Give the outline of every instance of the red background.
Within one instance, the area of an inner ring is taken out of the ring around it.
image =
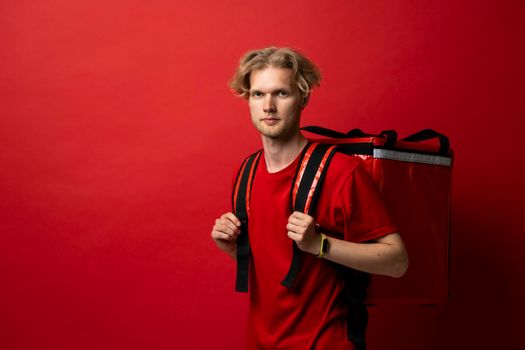
[[[243,157],[261,145],[258,136],[251,126],[245,102],[232,96],[225,85],[244,51],[273,44],[297,47],[319,64],[325,78],[303,114],[303,124],[319,124],[344,131],[357,126],[370,132],[395,127],[403,136],[429,126],[450,136],[456,155],[453,190],[452,297],[445,307],[377,307],[371,311],[370,349],[516,349],[523,346],[525,239],[522,227],[524,199],[521,119],[525,111],[524,7],[520,1],[338,1],[322,2],[170,1],[3,1],[0,7],[0,343],[1,349],[239,349],[243,348],[247,297],[233,292],[234,263],[215,248],[209,236],[214,218],[229,209],[229,188],[233,171]]]

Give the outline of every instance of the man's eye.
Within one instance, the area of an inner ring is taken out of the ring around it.
[[[285,91],[279,91],[278,94],[278,96],[283,97],[289,96],[287,95],[289,94]]]
[[[253,93],[252,91],[252,96],[254,97],[258,97],[262,96],[262,93],[258,91],[254,91]]]

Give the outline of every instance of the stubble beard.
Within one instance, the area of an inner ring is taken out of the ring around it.
[[[262,121],[255,123],[255,127],[262,136],[274,140],[287,140],[294,136],[299,130],[299,122],[300,118],[298,115],[292,124],[288,125],[280,124],[284,123],[281,119],[278,124],[273,126],[264,125]]]

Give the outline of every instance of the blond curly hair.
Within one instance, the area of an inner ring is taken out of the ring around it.
[[[295,50],[287,47],[267,47],[267,48],[252,50],[244,54],[236,71],[233,77],[229,83],[229,87],[237,94],[244,99],[249,99],[250,79],[250,75],[252,71],[269,67],[283,68],[292,69],[293,77],[303,97],[308,97],[313,87],[317,87],[320,85],[321,75],[319,70],[316,65],[302,54]]]

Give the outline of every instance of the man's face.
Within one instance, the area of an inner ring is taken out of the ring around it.
[[[285,140],[299,131],[299,122],[303,99],[300,91],[293,80],[291,69],[269,67],[251,72],[250,78],[249,105],[252,122],[257,129],[262,135],[271,139],[280,140]]]

